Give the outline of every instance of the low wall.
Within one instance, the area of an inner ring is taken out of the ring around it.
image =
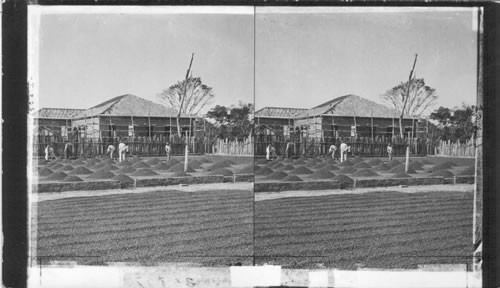
[[[33,187],[34,192],[42,193],[55,192],[73,191],[86,190],[99,190],[120,189],[122,186],[119,181],[111,180],[105,180],[101,181],[81,182],[59,182],[43,183],[39,183]]]
[[[223,176],[219,175],[211,176],[197,176],[181,177],[159,178],[137,179],[135,181],[135,187],[144,187],[165,186],[185,184],[187,185],[192,184],[224,183],[245,182],[253,182],[254,176],[253,174],[238,174],[231,176]],[[98,190],[121,189],[130,188],[134,187],[134,181],[128,182],[122,182],[114,180],[105,180],[101,181],[68,182],[60,182],[40,183],[32,188],[38,193],[51,192],[77,191],[84,190]]]
[[[423,178],[397,178],[375,179],[361,179],[355,180],[354,184],[354,188],[380,187],[394,186],[407,185],[409,186],[424,185],[452,184],[452,179],[447,179],[441,177],[427,177]],[[447,183],[447,180],[451,183]]]
[[[240,175],[226,176],[219,175],[199,176],[176,177],[164,178],[159,178],[137,179],[136,182],[136,187],[167,186],[185,184],[183,185],[198,184],[221,183],[246,182],[253,181],[253,174],[238,174]],[[128,186],[125,187],[132,187],[135,185],[132,183],[122,183]]]
[[[254,183],[254,193],[263,192],[274,192],[296,190],[318,190],[341,189],[339,181],[332,180],[330,181],[325,181],[303,182],[262,182],[258,183],[258,182]]]
[[[475,182],[475,177],[473,176],[455,176],[455,184],[474,184]]]

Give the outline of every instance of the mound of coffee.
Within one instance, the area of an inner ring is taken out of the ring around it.
[[[120,174],[116,176],[111,179],[116,180],[121,182],[124,183],[133,183],[134,181],[134,179],[128,176],[123,174]]]
[[[310,178],[315,179],[332,179],[336,176],[335,174],[331,172],[326,169],[321,169],[317,171],[310,175]]]
[[[78,167],[73,170],[68,174],[73,175],[77,175],[82,174],[80,175],[87,174],[92,174],[93,172],[85,167],[81,166],[79,167]]]
[[[157,165],[160,161],[156,158],[150,158],[152,159],[148,159],[148,160],[144,162],[147,164],[151,166]]]
[[[90,179],[111,179],[116,175],[109,171],[97,171],[87,177]]]
[[[368,161],[367,160],[367,164],[369,164],[371,166],[375,166],[380,164],[383,163],[380,159],[376,158],[374,159],[372,159]]]
[[[373,170],[367,169],[363,169],[359,170],[354,173],[353,172],[353,176],[358,177],[363,177],[380,176],[377,173],[372,171]]]
[[[386,163],[387,166],[391,167],[391,168],[401,164],[401,162],[395,159],[392,160]]]
[[[138,169],[138,170],[131,175],[135,176],[150,176],[159,175],[159,174],[148,168],[147,168]]]
[[[435,171],[430,174],[430,176],[441,176],[447,178],[451,178],[455,175],[453,173],[448,170],[437,170],[439,171]]]
[[[51,169],[44,167],[43,168],[39,168],[38,171],[38,175],[41,176],[48,176],[54,173]]]
[[[138,169],[133,168],[135,167],[130,166],[126,166],[116,171],[118,173],[124,173],[128,174],[133,173]]]
[[[360,162],[356,164],[352,167],[359,169],[363,169],[370,168],[372,167],[366,163],[362,162]]]
[[[353,166],[354,164],[351,160],[347,160],[343,162],[342,162],[339,164],[337,165],[340,167],[344,167]]]
[[[84,181],[79,177],[74,175],[70,175],[66,177],[61,181],[66,182],[79,182]]]
[[[209,175],[218,175],[227,176],[231,176],[233,175],[232,171],[225,168],[221,168],[214,170],[209,173]]]
[[[304,166],[300,166],[294,169],[289,171],[289,174],[301,175],[306,174],[312,174],[313,172],[311,170]]]
[[[57,172],[50,174],[47,178],[47,179],[54,180],[62,180],[68,176],[67,174],[61,171],[62,172]]]
[[[169,172],[195,172],[195,170],[188,165],[186,171],[184,171],[184,163],[178,163],[174,165],[167,170]]]
[[[170,169],[169,165],[166,164],[162,162],[161,162],[151,167],[155,170],[162,171],[162,170],[166,170]]]
[[[223,162],[218,162],[210,166],[207,170],[210,171],[217,170],[217,169],[230,167],[230,164],[226,164],[228,163],[221,161]]]
[[[332,179],[340,182],[342,188],[344,188],[348,186],[353,184],[354,182],[355,181],[351,178],[347,176],[342,174],[338,174]]]
[[[280,180],[285,181],[293,182],[304,181],[301,178],[295,175],[289,175],[285,177]]]
[[[389,173],[407,173],[414,174],[417,172],[409,166],[407,172],[405,172],[406,165],[404,164],[400,164],[396,166],[395,166],[388,170]]]
[[[266,179],[273,180],[277,180],[282,179],[287,176],[288,176],[288,174],[282,171],[277,171],[270,174],[266,177]]]
[[[132,167],[137,168],[148,168],[151,166],[145,163],[146,162],[139,161],[137,162],[135,162],[132,166]]]
[[[351,174],[356,172],[357,170],[357,169],[350,166],[348,166],[343,168],[338,172],[341,174]]]
[[[252,165],[248,165],[250,166],[247,166],[238,171],[239,174],[253,174],[254,172],[254,166]]]
[[[267,167],[264,167],[260,169],[255,172],[255,175],[267,175],[273,173],[274,171]]]

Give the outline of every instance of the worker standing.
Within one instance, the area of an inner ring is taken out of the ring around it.
[[[287,158],[291,158],[292,156],[292,149],[293,151],[292,142],[290,141],[288,141],[286,147],[285,153],[287,156]]]
[[[165,146],[166,158],[167,156],[167,161],[170,160],[171,154],[171,147],[169,142],[167,142]]]
[[[73,149],[74,147],[72,143],[66,140],[65,142],[64,151],[65,159],[69,159],[72,155],[73,153]]]
[[[387,146],[387,150],[389,161],[393,160],[392,159],[393,149],[391,143],[389,142]]]

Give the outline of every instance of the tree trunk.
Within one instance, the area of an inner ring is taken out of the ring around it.
[[[412,69],[411,70],[409,75],[409,79],[407,83],[407,89],[403,105],[401,112],[400,119],[400,134],[401,138],[404,138],[403,127],[403,123],[404,111],[406,108],[407,103],[409,98],[410,92],[411,81],[413,80],[413,76],[416,63],[418,54],[416,54],[415,57]]]
[[[184,85],[183,94],[179,108],[176,119],[177,124],[178,136],[181,137],[182,137],[182,133],[180,123],[180,119],[181,113],[186,96],[187,90],[187,83],[189,78],[189,74],[191,69],[194,56],[194,53],[192,53],[192,57],[190,61],[189,67],[186,73],[185,81]]]

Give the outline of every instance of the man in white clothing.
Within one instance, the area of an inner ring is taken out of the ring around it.
[[[126,158],[126,154],[128,151],[128,145],[124,144],[126,143],[121,142],[118,147],[119,151],[119,162],[121,162],[125,160]]]
[[[387,150],[389,161],[393,160],[392,159],[393,150],[392,147],[391,143],[388,143]]]
[[[110,159],[113,159],[113,155],[115,150],[115,147],[113,145],[109,145],[107,149],[107,154],[111,155],[110,156]]]
[[[347,160],[347,152],[350,152],[350,146],[349,146],[343,142],[342,142],[340,146],[340,152],[341,156],[340,161],[343,162],[346,160]]]
[[[269,144],[266,149],[266,158],[269,162],[270,161],[271,149],[271,144]]]
[[[332,159],[335,159],[335,155],[337,148],[334,144],[332,144],[329,149],[329,153],[331,153]]]
[[[171,147],[168,141],[165,146],[165,149],[167,160],[170,160],[171,151]]]

